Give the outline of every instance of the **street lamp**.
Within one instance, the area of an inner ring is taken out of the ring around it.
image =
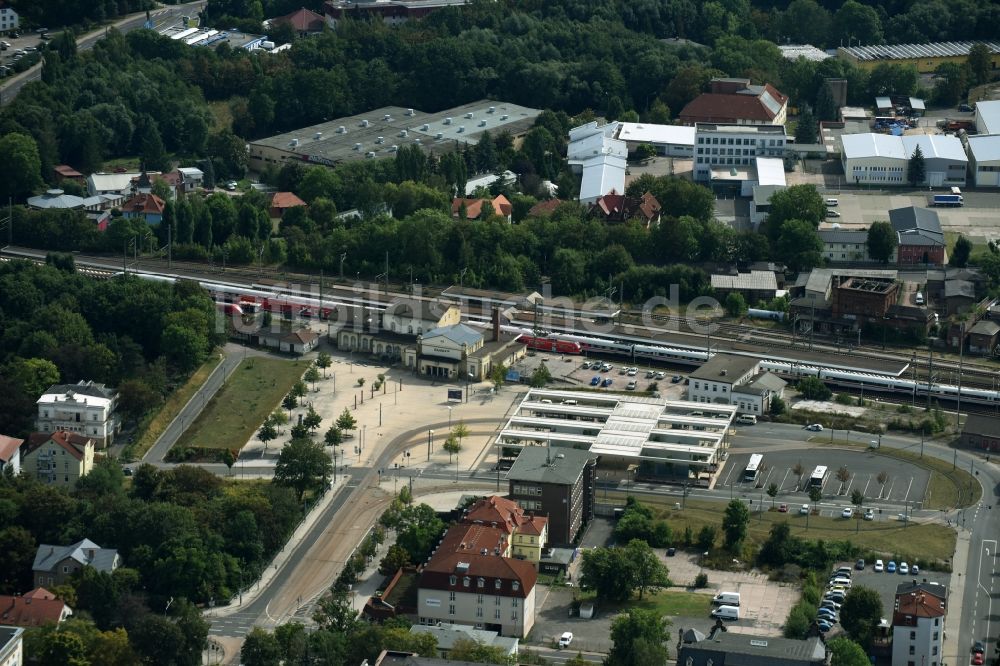
[[[449,412],[449,420],[448,424],[449,430],[450,431],[452,423],[452,411],[453,407],[449,405],[447,408]]]
[[[434,429],[428,430],[427,451],[427,461],[429,462],[432,450]]]

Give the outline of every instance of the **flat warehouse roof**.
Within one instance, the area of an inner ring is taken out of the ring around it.
[[[622,122],[616,138],[622,140],[636,142],[658,144],[669,144],[693,146],[695,137],[695,128],[688,126],[667,125],[643,123]]]
[[[254,146],[280,150],[308,162],[333,164],[348,160],[363,159],[370,151],[377,157],[393,156],[397,149],[407,145],[417,145],[432,152],[450,150],[459,145],[475,145],[483,132],[520,134],[532,127],[540,111],[510,103],[482,100],[434,113],[389,106],[307,127],[251,142],[251,151]]]
[[[974,44],[981,43],[987,47],[992,54],[1000,53],[1000,43],[994,42],[980,42],[965,41],[961,42],[944,42],[916,44],[879,45],[840,47],[840,50],[862,61],[889,59],[907,59],[966,56]]]

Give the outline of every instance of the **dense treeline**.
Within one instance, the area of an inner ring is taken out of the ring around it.
[[[0,392],[5,397],[0,403],[0,434],[17,435],[30,430],[35,400],[50,384],[92,380],[121,388],[120,406],[126,416],[138,417],[157,404],[175,381],[201,363],[221,338],[216,326],[216,307],[204,291],[194,283],[180,282],[173,285],[121,278],[99,281],[72,272],[72,260],[55,260],[62,268],[15,262],[0,265]]]
[[[76,25],[96,23],[115,19],[134,12],[148,10],[154,8],[155,4],[152,0],[8,0],[7,4],[11,6],[18,12],[23,27],[47,27],[51,29],[67,25]]]
[[[128,487],[120,466],[114,460],[103,460],[70,491],[26,477],[0,477],[0,547],[6,559],[0,575],[0,590],[6,594],[25,592],[33,587],[31,567],[38,544],[70,544],[86,537],[104,547],[116,548],[123,559],[123,567],[108,575],[88,567],[75,574],[70,581],[51,590],[71,606],[77,619],[61,629],[81,636],[79,645],[73,640],[71,658],[40,663],[113,664],[156,663],[199,664],[208,626],[192,603],[227,600],[244,584],[254,579],[287,538],[302,512],[293,490],[273,483],[231,484],[200,468],[181,466],[162,472],[147,464],[138,468]],[[38,655],[65,648],[63,640],[42,629],[30,637]],[[113,644],[115,659],[105,652]]]

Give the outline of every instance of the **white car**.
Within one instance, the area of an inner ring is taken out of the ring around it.
[[[844,508],[842,511],[842,518],[852,518],[854,514],[854,512],[852,508]]]
[[[884,570],[884,564],[883,560],[879,559],[875,561],[874,570],[876,572],[883,572]]]
[[[872,521],[875,519],[875,515],[873,509],[868,508],[870,509],[867,509],[864,515],[864,520],[868,521]]]
[[[910,566],[910,574],[915,575],[919,574],[920,573],[920,569],[918,565],[914,564],[915,565]]]
[[[820,424],[813,424],[806,426],[807,430],[816,432],[820,432],[824,430],[823,426]]]
[[[637,376],[638,371],[637,368],[633,367],[628,369],[627,374],[628,376],[633,377]]]
[[[568,647],[571,643],[574,636],[572,632],[564,632],[560,637],[558,643],[559,647],[562,648]]]
[[[898,573],[902,575],[907,575],[909,572],[909,565],[905,562],[901,562],[898,567]]]
[[[800,515],[808,515],[810,512],[809,506],[806,504],[802,504],[799,510]]]

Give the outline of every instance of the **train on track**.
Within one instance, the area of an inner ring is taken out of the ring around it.
[[[761,368],[793,381],[806,377],[816,377],[828,384],[847,389],[909,397],[915,402],[918,398],[957,402],[960,391],[962,404],[1000,407],[1000,391],[917,381],[896,376],[843,368],[832,368],[780,356],[728,350],[727,353],[761,359]],[[660,344],[644,338],[625,339],[599,335],[583,335],[568,331],[549,331],[541,333],[518,326],[502,326],[504,332],[519,335],[522,342],[532,349],[572,355],[594,353],[626,357],[631,359],[691,366],[701,365],[710,357],[704,346],[693,345]],[[249,315],[263,310],[281,316],[330,320],[338,306],[384,308],[385,304],[374,304],[362,292],[355,296],[346,296],[340,293],[322,300],[298,294],[291,290],[254,284],[249,286],[199,279],[198,284],[207,290],[221,310],[228,314]],[[180,277],[141,272],[133,274],[143,279],[170,282],[176,281]],[[489,326],[489,315],[466,315],[472,324]]]

